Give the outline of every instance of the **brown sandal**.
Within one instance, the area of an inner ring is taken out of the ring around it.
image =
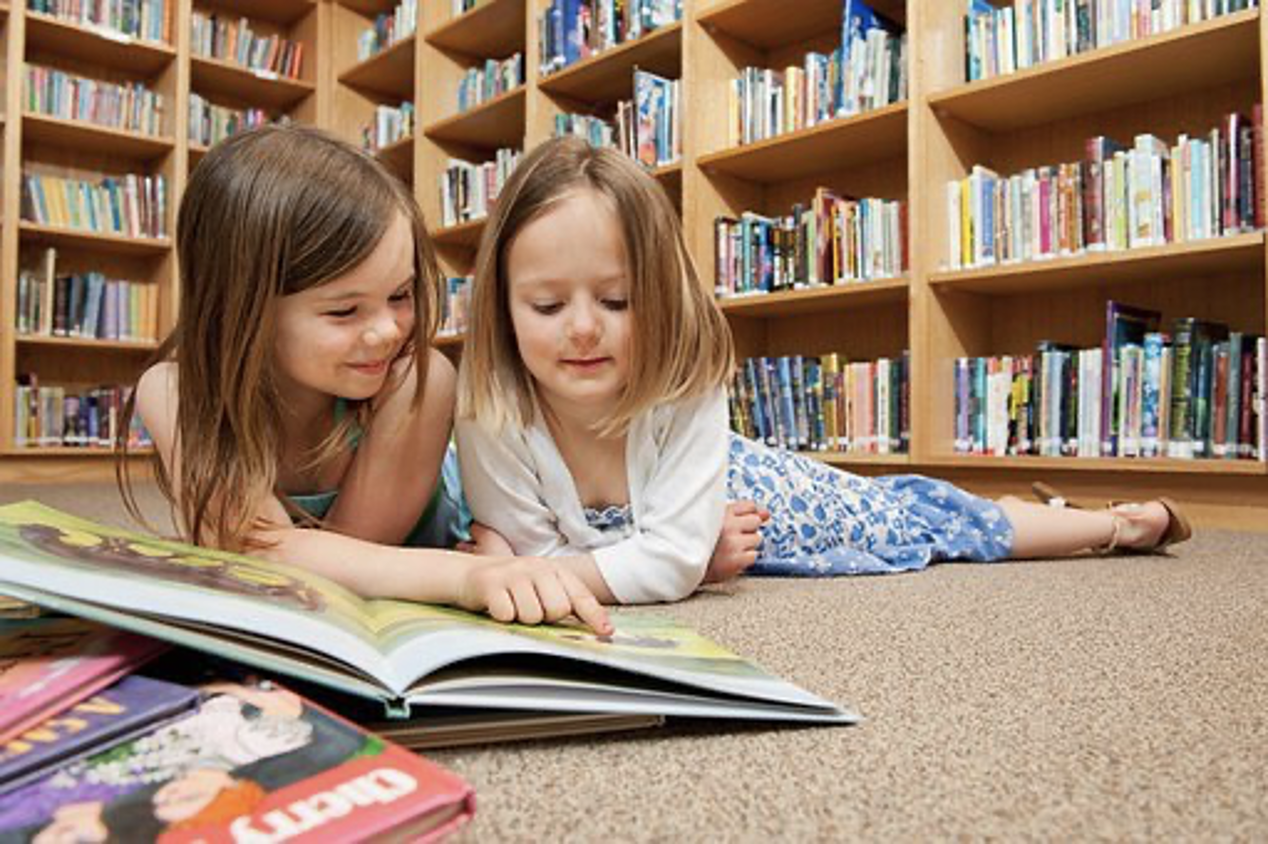
[[[1123,553],[1154,553],[1190,539],[1193,533],[1191,523],[1174,500],[1166,496],[1156,499],[1168,513],[1168,522],[1155,545],[1145,548],[1119,548],[1118,543],[1123,522],[1130,517],[1126,513],[1120,512],[1120,508],[1136,507],[1140,505],[1127,502],[1111,502],[1106,508],[1113,517],[1113,528],[1111,538],[1106,545],[1093,549],[1100,553],[1118,552]],[[1032,489],[1041,502],[1054,507],[1076,509],[1092,509],[1071,501],[1050,485],[1039,481],[1032,483]]]

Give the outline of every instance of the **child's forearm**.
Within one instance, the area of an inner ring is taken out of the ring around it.
[[[391,598],[430,603],[456,604],[462,583],[474,561],[470,555],[439,549],[404,548],[380,544],[321,529],[280,528],[258,534],[258,538],[273,545],[253,553],[272,561],[299,567],[325,577],[366,598]]]
[[[556,622],[572,614],[602,636],[613,630],[601,602],[611,602],[610,592],[603,586],[606,599],[594,592],[591,578],[583,578],[567,561],[541,558],[479,557],[455,551],[385,546],[328,531],[287,527],[268,532],[262,536],[275,544],[261,554],[271,560],[301,567],[325,577],[366,598],[387,598],[453,605],[477,612],[485,612],[500,621],[532,624]],[[595,568],[594,577],[602,584]]]

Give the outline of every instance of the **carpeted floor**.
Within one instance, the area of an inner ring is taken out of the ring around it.
[[[1165,557],[942,566],[920,574],[830,581],[745,580],[661,609],[809,691],[855,707],[867,720],[855,727],[813,729],[682,723],[639,734],[435,751],[430,756],[466,777],[478,791],[478,815],[463,840],[671,840],[1015,838],[1067,839],[1264,840],[1268,829],[1268,536],[1209,532]],[[125,523],[112,487],[8,487],[0,491],[0,503],[30,497],[106,522]],[[147,511],[161,513],[154,495],[146,493]]]

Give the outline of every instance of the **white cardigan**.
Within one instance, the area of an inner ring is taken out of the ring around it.
[[[574,482],[539,412],[528,428],[508,427],[497,435],[470,419],[457,421],[456,434],[464,491],[475,519],[501,533],[518,555],[559,556],[591,552],[608,587],[621,603],[672,601],[686,597],[700,584],[719,536],[724,515],[729,436],[725,393],[719,389],[703,396],[657,407],[634,420],[629,428],[626,450],[627,474],[634,529],[626,539],[589,527]]]

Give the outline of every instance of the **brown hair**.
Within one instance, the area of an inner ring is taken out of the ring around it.
[[[156,457],[159,487],[172,504],[189,539],[231,550],[244,550],[262,499],[275,492],[281,447],[282,415],[273,360],[278,299],[328,282],[352,270],[370,255],[398,213],[405,215],[413,234],[415,329],[399,356],[413,358],[418,380],[415,403],[423,401],[427,351],[437,326],[440,271],[419,210],[409,190],[371,156],[321,130],[292,124],[267,126],[234,135],[215,146],[195,168],[181,200],[176,230],[181,305],[176,325],[150,362],[175,361],[179,374],[175,443],[180,452],[178,477]],[[354,426],[368,427],[372,408],[368,402],[351,402],[350,409],[312,458],[316,464],[331,457],[344,445]],[[140,518],[127,466],[127,432],[135,407],[130,397],[119,429],[117,475],[129,512]]]
[[[690,397],[723,385],[732,371],[733,356],[729,327],[710,293],[702,283],[686,247],[678,214],[658,183],[630,158],[612,149],[595,148],[575,136],[547,140],[524,157],[501,192],[485,229],[477,258],[467,343],[462,356],[458,389],[458,414],[497,430],[508,423],[525,425],[533,417],[533,383],[519,356],[510,314],[506,258],[512,241],[527,224],[576,191],[593,189],[611,201],[619,218],[629,263],[633,367],[623,394],[610,416],[600,422],[597,429],[604,434],[623,432],[634,418],[661,402]]]

